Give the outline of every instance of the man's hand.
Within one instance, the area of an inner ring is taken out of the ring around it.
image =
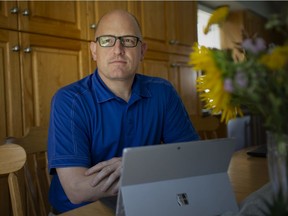
[[[105,193],[109,188],[113,186],[113,192],[116,194],[118,192],[119,186],[119,181],[121,173],[121,170],[122,158],[112,158],[112,159],[105,161],[99,163],[89,169],[85,172],[85,175],[88,176],[97,173],[97,174],[92,180],[89,184],[93,187],[96,187],[100,182],[106,178],[105,182],[102,186],[100,190]],[[114,187],[116,183],[117,183],[117,187]]]

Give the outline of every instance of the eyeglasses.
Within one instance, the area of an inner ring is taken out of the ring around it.
[[[137,46],[138,42],[142,42],[139,37],[129,35],[121,36],[105,35],[104,35],[96,38],[96,42],[98,41],[100,46],[103,47],[113,47],[115,44],[117,39],[119,39],[122,46],[130,48],[135,47]]]

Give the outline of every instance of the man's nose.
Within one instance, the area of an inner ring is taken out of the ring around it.
[[[120,39],[118,38],[117,37],[115,44],[113,48],[115,53],[118,54],[123,54],[124,52],[124,46],[122,44]]]

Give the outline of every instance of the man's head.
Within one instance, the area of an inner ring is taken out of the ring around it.
[[[113,10],[102,17],[97,26],[95,33],[95,41],[91,42],[91,46],[90,46],[93,58],[97,63],[99,74],[104,81],[107,79],[110,80],[120,80],[133,79],[138,67],[139,63],[143,58],[146,50],[146,44],[142,40],[142,36],[139,24],[134,16],[126,11],[122,10]]]

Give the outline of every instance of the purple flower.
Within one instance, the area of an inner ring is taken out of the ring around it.
[[[249,39],[245,39],[242,43],[242,48],[243,48],[248,51],[253,52],[251,53],[256,54],[260,52],[265,50],[266,48],[266,44],[264,40],[265,39],[259,38],[253,39],[247,38]]]
[[[232,80],[230,78],[226,78],[224,81],[224,90],[227,92],[232,93],[234,90],[234,88]]]
[[[248,79],[246,75],[243,71],[238,70],[235,77],[235,82],[237,83],[238,87],[242,88],[246,88],[248,83]]]

